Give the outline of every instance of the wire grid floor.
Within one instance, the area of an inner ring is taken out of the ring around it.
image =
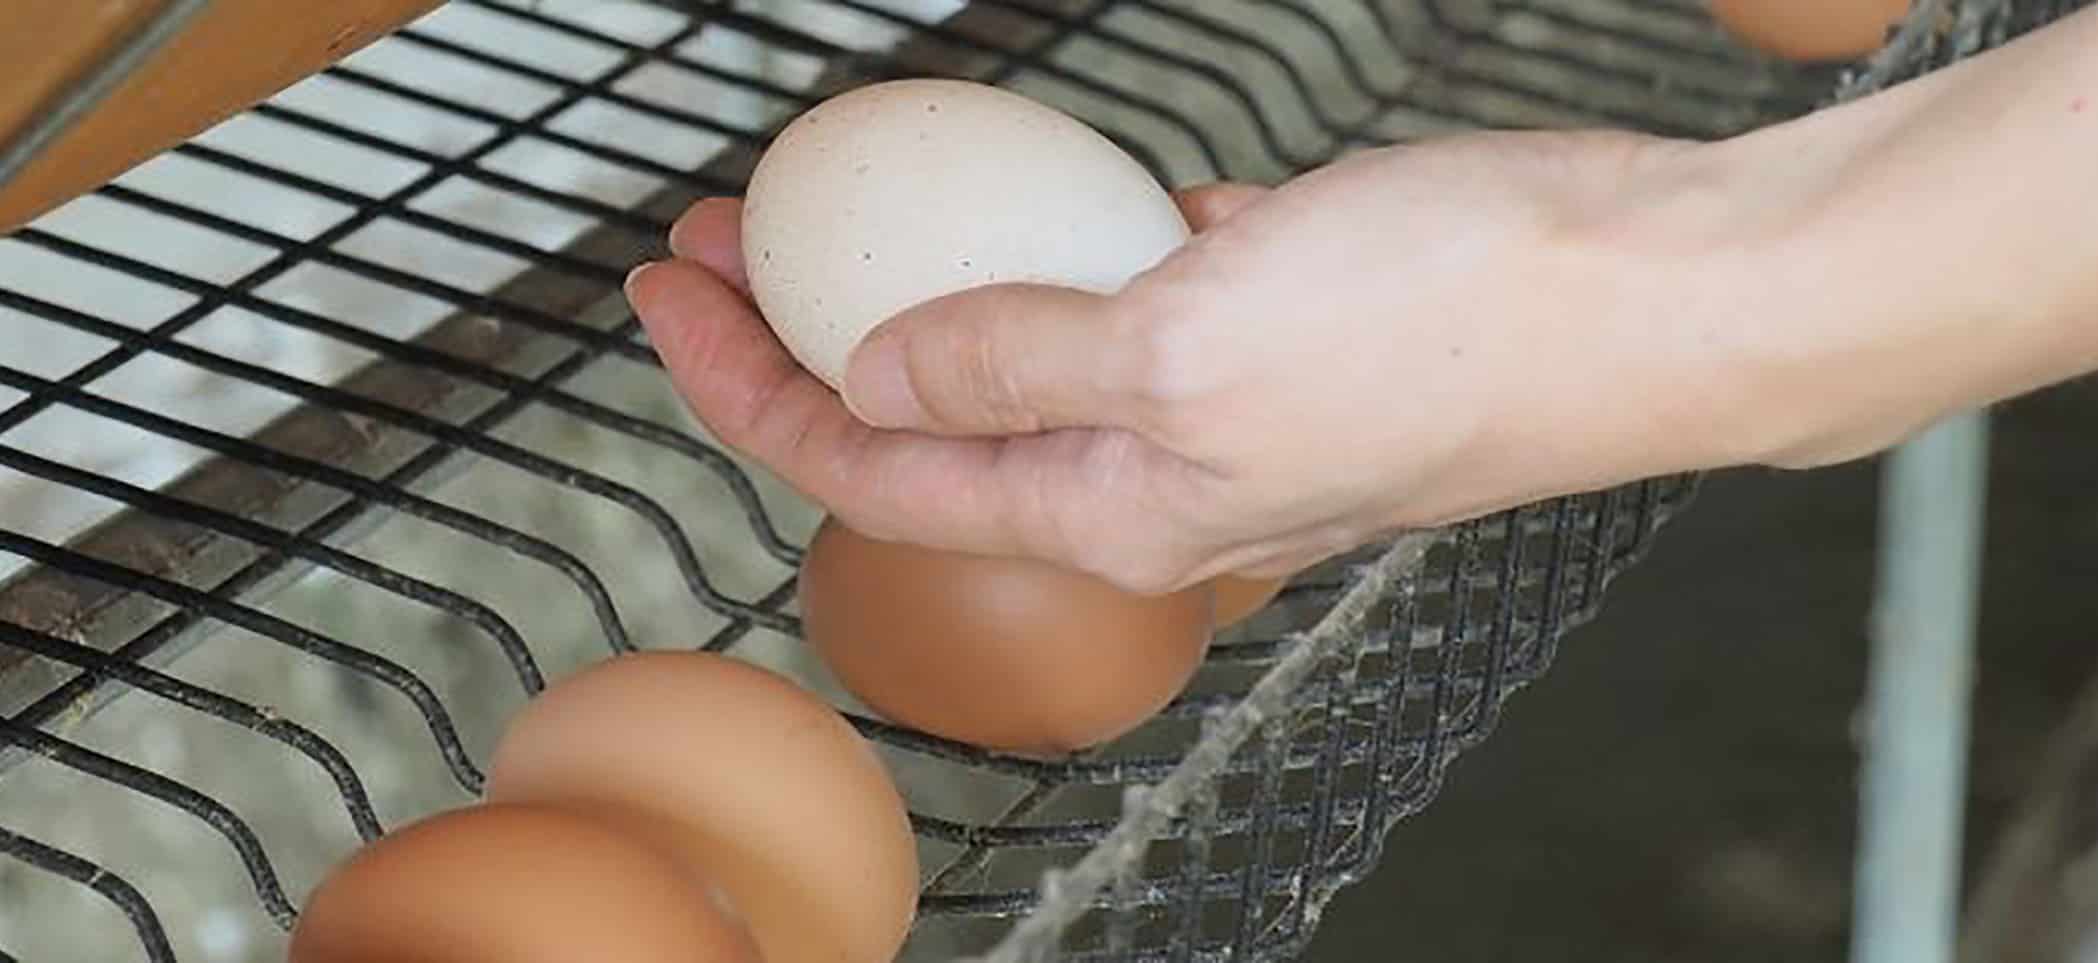
[[[1201,677],[1155,724],[1104,750],[1057,764],[1000,758],[883,724],[844,694],[794,642],[793,571],[815,511],[710,439],[684,415],[616,291],[626,267],[659,251],[667,223],[697,195],[736,192],[771,129],[827,93],[878,78],[933,74],[1000,82],[1087,118],[1175,186],[1221,177],[1271,182],[1348,150],[1481,126],[1627,125],[1686,136],[1715,137],[1807,108],[1832,77],[1756,61],[1729,46],[1690,0],[1540,0],[1524,4],[1286,0],[1026,0],[663,4],[460,1],[0,243],[0,631],[0,946],[32,959],[275,960],[301,894],[347,849],[401,822],[473,798],[501,719],[548,679],[621,649],[700,646],[778,667],[835,701],[883,749],[910,799],[928,875],[913,957],[979,949],[1032,904],[1039,871],[1074,859],[1111,827],[1124,787],[1164,776],[1213,708],[1230,704],[1334,597],[1354,558],[1309,572],[1265,615],[1221,639]],[[1106,946],[1097,922],[1073,937],[1080,956],[1156,959],[1285,958],[1309,940],[1323,896],[1374,865],[1385,827],[1432,799],[1449,758],[1490,731],[1505,696],[1546,668],[1556,645],[1695,487],[1687,477],[1539,505],[1454,528],[1382,609],[1361,652],[1332,664],[1159,847],[1131,894],[1142,918],[1132,947]]]

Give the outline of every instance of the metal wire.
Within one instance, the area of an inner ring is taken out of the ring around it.
[[[1730,47],[1693,6],[1656,0],[1536,0],[1482,23],[1426,2],[1255,0],[1225,5],[1168,0],[986,0],[935,18],[895,0],[659,3],[675,22],[651,34],[544,3],[456,0],[443,15],[412,26],[309,82],[428,115],[467,141],[407,137],[374,117],[327,109],[295,89],[238,119],[296,143],[407,171],[382,185],[312,167],[300,153],[209,135],[174,150],[167,162],[327,207],[325,223],[277,224],[241,203],[126,177],[84,202],[248,251],[240,270],[220,275],[82,226],[62,211],[0,242],[0,325],[97,349],[59,366],[24,339],[1,348],[0,467],[109,507],[93,525],[51,536],[0,520],[0,556],[25,562],[0,593],[0,791],[55,767],[183,814],[230,844],[257,906],[279,928],[295,919],[279,846],[225,786],[192,786],[148,766],[137,750],[73,731],[115,697],[261,738],[318,772],[356,840],[385,832],[375,781],[339,732],[183,671],[237,628],[273,651],[393,696],[459,792],[480,789],[467,693],[383,642],[277,611],[279,592],[322,575],[446,623],[445,647],[505,667],[511,679],[472,692],[535,693],[576,648],[510,601],[374,543],[406,520],[478,549],[508,576],[550,575],[603,652],[665,644],[635,628],[694,611],[712,620],[694,647],[745,655],[797,630],[792,572],[802,551],[762,481],[673,411],[602,391],[602,382],[661,384],[662,370],[617,295],[625,267],[659,251],[670,220],[700,194],[736,192],[779,122],[831,92],[871,80],[932,73],[1013,85],[1084,116],[1167,181],[1279,178],[1351,150],[1454,129],[1604,122],[1708,138],[1811,108],[1839,78],[1755,60]],[[1372,551],[1305,576],[1252,631],[1219,642],[1198,685],[1125,743],[1055,762],[1001,757],[853,713],[851,722],[890,753],[1010,790],[980,815],[916,808],[914,829],[945,850],[922,895],[921,933],[950,928],[955,950],[988,949],[969,921],[1007,923],[1044,905],[1032,874],[1109,846],[1167,847],[1141,871],[1116,861],[1052,934],[1074,960],[1286,959],[1309,941],[1325,899],[1376,865],[1388,827],[1432,801],[1450,758],[1488,737],[1508,696],[1547,670],[1562,636],[1597,613],[1608,586],[1694,493],[1695,478],[1674,478],[1511,510],[1422,540],[1420,566],[1396,570]],[[148,959],[172,960],[191,926],[168,927],[144,871],[1,830],[0,859],[93,888],[127,916]],[[259,425],[226,431],[195,412],[138,402],[125,378],[147,361],[272,394],[288,405]],[[42,444],[36,427],[61,417],[200,453],[180,474],[148,482]],[[494,471],[539,485],[556,513],[633,527],[619,561],[447,487]],[[359,366],[329,376],[242,355],[205,335],[215,320],[238,314],[267,332],[357,352]],[[665,488],[519,436],[522,426],[552,416],[691,478]],[[288,282],[318,273],[431,306],[437,320],[418,330],[300,299]],[[167,309],[126,313],[71,296],[8,264],[62,264],[154,292]],[[684,163],[575,119],[585,110],[611,111],[716,146],[705,163]],[[585,225],[557,242],[434,200],[461,188]],[[1142,816],[1162,796],[1128,789],[1174,782],[1204,728],[1248,743],[1206,759],[1161,819]],[[672,595],[639,607],[608,567],[644,551],[664,557]],[[596,66],[563,65],[457,28],[464,22],[590,50]],[[488,284],[454,275],[380,235],[516,266]],[[635,189],[618,198],[560,181],[515,156],[559,156]],[[500,79],[511,96],[488,98],[396,68],[389,56]],[[723,61],[704,45],[719,36],[812,67],[802,78]],[[1243,698],[1277,666],[1295,666],[1284,711],[1247,725]],[[1352,589],[1347,631],[1314,652],[1301,640]],[[786,573],[753,586],[721,559],[731,546]],[[703,481],[726,494],[705,511],[667,491]],[[714,90],[713,99],[649,91],[652,76]],[[834,26],[842,19],[896,39],[861,45]],[[1363,590],[1364,566],[1390,580]]]
[[[0,827],[0,852],[28,866],[63,877],[102,895],[121,909],[137,929],[142,949],[151,963],[172,963],[176,958],[157,915],[137,890],[122,878],[78,856]]]

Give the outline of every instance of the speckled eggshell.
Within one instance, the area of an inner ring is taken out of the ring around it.
[[[849,354],[873,327],[907,307],[967,288],[1002,282],[1044,283],[1101,293],[1114,292],[1188,240],[1189,228],[1171,197],[1144,167],[1099,132],[1057,109],[997,87],[954,80],[910,79],[867,85],[826,100],[789,123],[762,156],[747,187],[741,240],[752,293],[763,316],[792,355],[821,380],[838,389]]]

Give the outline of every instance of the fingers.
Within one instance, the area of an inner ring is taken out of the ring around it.
[[[1113,299],[1065,288],[1037,285],[994,285],[958,292],[914,307],[879,325],[852,353],[843,388],[853,411],[871,425],[949,435],[1023,434],[1070,427],[1128,427],[1146,373],[1145,339],[1119,317],[1121,310]]]
[[[1065,428],[1107,427],[1142,430],[1145,420],[1141,407],[1153,358],[1141,319],[1123,316],[1129,308],[1118,299],[1043,285],[994,285],[963,291],[916,306],[879,325],[855,350],[849,361],[843,392],[852,411],[872,425],[948,435],[1015,435]],[[1221,182],[1176,193],[1175,200],[1196,232],[1216,225],[1266,194],[1265,187]]]
[[[1156,515],[1146,487],[1168,455],[1118,427],[1142,420],[1131,389],[1143,383],[1146,343],[1113,299],[1057,287],[1014,285],[981,288],[922,304],[876,330],[855,354],[845,385],[862,417],[847,409],[845,400],[794,361],[751,305],[740,247],[741,202],[712,198],[692,206],[670,230],[670,245],[678,260],[645,266],[629,277],[627,294],[681,395],[710,432],[861,532],[946,550],[1042,558],[1075,566],[1135,588],[1181,572],[1144,561],[1161,551],[1142,526],[1112,521]],[[1242,185],[1213,185],[1176,196],[1196,229],[1221,222],[1265,192]]]
[[[1142,347],[1107,319],[1108,299],[1047,287],[1003,286],[964,293],[911,310],[879,328],[857,351],[844,391],[851,410],[872,425],[953,435],[1029,433],[1064,427],[1126,424],[1131,395],[1142,379]],[[711,197],[695,204],[671,227],[670,247],[678,257],[699,263],[744,295],[750,290],[740,247],[741,200]],[[1267,192],[1255,185],[1218,183],[1177,192],[1174,199],[1196,231],[1219,223]]]
[[[846,396],[859,417],[875,426],[956,435],[1029,433],[1060,427],[1111,423],[1121,389],[1134,382],[1137,360],[1106,318],[1106,299],[1072,290],[1039,286],[1003,286],[973,290],[923,305],[882,326],[854,354],[859,377],[847,376]],[[740,293],[749,293],[740,246],[740,200],[711,198],[694,205],[671,227],[670,240],[674,254],[702,265]]]
[[[699,420],[723,443],[759,461],[799,492],[872,537],[897,539],[940,549],[1067,560],[1068,554],[1044,503],[1075,504],[1082,496],[1073,473],[1057,466],[1057,460],[987,439],[951,439],[873,429],[852,416],[835,393],[795,363],[748,303],[710,271],[690,262],[672,261],[644,266],[628,280],[628,296],[677,388]]]
[[[626,294],[681,395],[706,425],[734,447],[762,429],[762,414],[783,395],[800,393],[799,382],[805,377],[746,302],[717,276],[696,265],[673,261],[645,265],[635,270],[626,281]]]
[[[741,226],[742,202],[734,198],[708,198],[695,203],[672,226],[669,236],[670,250],[679,257],[695,261],[706,267],[739,292],[749,293],[749,285],[741,250]]]

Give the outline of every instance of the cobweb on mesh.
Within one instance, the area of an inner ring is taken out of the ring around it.
[[[1154,786],[1131,786],[1125,796],[1124,812],[1116,826],[1070,869],[1051,869],[1044,874],[1037,907],[987,953],[969,963],[1040,963],[1052,958],[1064,932],[1085,913],[1102,888],[1128,876],[1140,862],[1150,841],[1200,793],[1212,788],[1234,753],[1268,721],[1288,712],[1297,693],[1328,658],[1346,658],[1365,643],[1365,623],[1377,604],[1388,597],[1394,585],[1418,573],[1430,548],[1439,541],[1437,532],[1420,532],[1399,537],[1380,558],[1357,572],[1348,588],[1316,624],[1291,638],[1287,651],[1236,705],[1210,721],[1198,742],[1164,779]]]

